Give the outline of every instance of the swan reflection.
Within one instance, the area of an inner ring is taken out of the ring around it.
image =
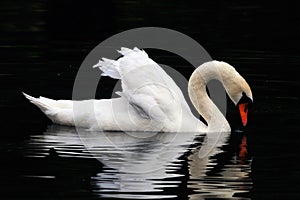
[[[154,199],[173,198],[182,196],[180,189],[188,176],[187,188],[193,191],[189,199],[199,199],[208,197],[215,197],[214,195],[219,194],[232,197],[237,192],[243,192],[249,190],[249,187],[243,187],[243,184],[249,185],[249,176],[250,166],[249,162],[239,163],[232,163],[232,166],[225,165],[216,170],[221,171],[214,174],[215,166],[219,166],[218,162],[223,162],[222,157],[223,150],[222,147],[228,145],[228,139],[231,133],[214,133],[205,135],[197,133],[160,133],[156,134],[144,132],[139,133],[135,132],[130,133],[116,132],[90,132],[83,129],[77,130],[73,127],[68,127],[55,125],[51,125],[43,135],[32,136],[29,142],[27,150],[27,156],[32,157],[49,157],[49,152],[61,158],[67,157],[76,158],[97,159],[104,165],[102,169],[90,176],[91,190],[100,197],[113,198],[142,199],[149,198]],[[188,163],[188,170],[182,167]],[[230,184],[229,179],[237,184]]]
[[[218,143],[219,148],[214,148],[211,152],[210,156],[206,157],[198,156],[203,153],[201,148],[195,150],[195,152],[189,156],[189,171],[190,177],[188,183],[188,187],[193,189],[194,193],[189,196],[189,199],[196,200],[211,198],[229,198],[237,196],[242,200],[242,197],[247,195],[252,187],[252,181],[248,174],[251,172],[251,157],[247,158],[246,152],[247,152],[246,136],[244,135],[240,141],[240,135],[233,135],[228,138],[228,143],[221,144],[224,138],[221,138]]]

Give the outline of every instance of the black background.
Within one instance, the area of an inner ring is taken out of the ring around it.
[[[251,175],[254,185],[250,195],[254,198],[299,198],[299,181],[300,173],[298,165],[299,125],[299,69],[300,65],[299,44],[299,5],[288,1],[272,2],[208,1],[199,2],[193,1],[121,1],[117,0],[111,1],[9,1],[0,1],[0,82],[1,144],[2,160],[9,162],[10,144],[16,146],[31,135],[42,132],[51,122],[22,96],[21,90],[35,96],[40,95],[56,99],[71,99],[74,79],[82,61],[95,46],[110,36],[132,28],[151,26],[169,28],[179,31],[195,39],[217,60],[223,60],[233,65],[245,78],[252,88],[254,99],[254,106],[252,110],[248,129],[249,147],[253,156],[252,171]],[[179,58],[169,53],[155,50],[149,50],[150,56],[158,62],[173,66],[187,77],[192,73],[192,67]],[[104,79],[104,85],[96,95],[100,98],[107,98],[113,85],[111,80]],[[234,126],[233,106],[229,103],[228,119]],[[3,165],[3,172],[7,171],[9,165]],[[5,185],[6,175],[1,184]]]

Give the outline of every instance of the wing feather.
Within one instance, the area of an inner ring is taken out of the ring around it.
[[[122,47],[118,52],[123,56],[117,60],[112,60],[103,58],[93,67],[99,67],[104,76],[109,76],[113,78],[121,79],[122,83],[122,92],[117,92],[117,94],[126,98],[131,106],[135,109],[140,116],[144,118],[150,118],[161,122],[167,118],[170,118],[174,112],[177,112],[172,105],[175,103],[182,104],[189,109],[181,91],[171,77],[155,62],[151,59],[145,51],[141,50],[136,47],[132,49]]]

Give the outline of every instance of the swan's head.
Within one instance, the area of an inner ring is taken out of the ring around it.
[[[235,68],[230,65],[226,63],[222,62],[223,65],[227,66],[224,68],[228,69],[223,71],[225,71],[222,75],[222,79],[225,84],[224,85],[229,97],[234,103],[237,107],[239,111],[241,118],[243,126],[246,126],[247,122],[247,118],[248,110],[252,105],[253,101],[252,91],[251,91],[250,87],[246,81],[235,69]]]
[[[205,86],[210,80],[219,80],[223,85],[229,97],[234,103],[238,107],[242,121],[244,127],[247,123],[247,116],[249,107],[252,105],[253,99],[252,93],[250,88],[248,84],[242,76],[229,64],[225,62],[219,61],[213,60],[215,61],[209,61],[199,66],[193,73],[189,81],[189,93],[191,96],[191,100],[197,102],[194,104],[199,113],[204,117],[206,121],[209,121],[211,117],[210,109],[205,107],[207,104],[199,105],[198,102],[201,101],[204,96],[203,94]],[[202,91],[198,93],[194,91]]]

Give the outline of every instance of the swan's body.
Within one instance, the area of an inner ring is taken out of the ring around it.
[[[146,131],[183,132],[197,132],[220,131],[225,132],[230,131],[230,127],[226,119],[209,98],[205,89],[207,82],[212,79],[217,79],[222,82],[229,96],[236,105],[245,94],[252,101],[252,94],[250,88],[244,79],[237,73],[233,67],[226,63],[217,61],[213,61],[205,63],[196,69],[189,80],[189,94],[193,104],[197,110],[204,118],[208,124],[207,126],[196,118],[192,113],[181,91],[169,75],[143,51],[136,48],[132,49],[122,48],[119,52],[124,56],[116,60],[103,59],[94,67],[99,67],[103,72],[102,76],[109,76],[122,81],[122,92],[119,92],[120,98],[96,100],[75,101],[67,100],[54,100],[42,97],[36,98],[24,94],[31,102],[37,106],[55,123],[65,125],[86,127],[93,129],[123,131]],[[74,115],[74,106],[83,108],[92,103],[94,107],[94,113],[82,109]]]

